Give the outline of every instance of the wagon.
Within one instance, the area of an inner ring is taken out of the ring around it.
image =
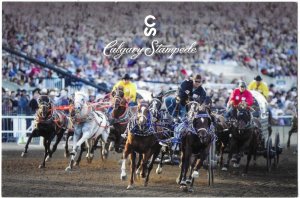
[[[262,94],[256,91],[251,91],[252,94],[254,98],[254,103],[253,108],[256,110],[253,112],[253,116],[258,118],[262,126],[261,127],[262,135],[261,133],[260,145],[264,145],[260,147],[259,147],[257,151],[257,155],[262,155],[266,160],[267,171],[271,171],[271,163],[273,159],[275,167],[277,167],[279,162],[279,156],[282,152],[283,149],[280,145],[280,137],[278,131],[275,135],[274,145],[273,143],[272,134],[272,129],[270,119],[271,121],[271,116],[269,113],[268,103],[265,98]]]

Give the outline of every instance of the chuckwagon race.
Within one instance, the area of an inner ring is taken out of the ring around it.
[[[226,197],[293,197],[298,196],[297,171],[298,131],[297,2],[291,2],[89,2],[2,2],[2,197],[60,197],[64,196],[87,197],[110,196],[149,197]]]

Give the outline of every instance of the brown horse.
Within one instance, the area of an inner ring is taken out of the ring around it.
[[[126,172],[126,160],[130,154],[131,158],[131,175],[127,189],[132,189],[134,182],[134,175],[136,167],[136,154],[143,155],[141,166],[141,177],[145,179],[144,186],[148,186],[149,176],[151,171],[153,167],[153,164],[160,151],[161,147],[159,143],[160,133],[156,133],[153,126],[151,114],[149,110],[149,103],[141,101],[139,101],[137,110],[136,114],[132,117],[128,126],[128,136],[123,154],[122,164],[121,171],[121,179],[124,181],[127,175]],[[150,163],[147,162],[150,160]]]
[[[39,166],[39,168],[45,168],[45,161],[49,160],[52,156],[52,155],[56,150],[59,143],[65,131],[68,127],[69,120],[65,114],[60,111],[54,110],[52,103],[47,95],[41,95],[38,100],[39,108],[36,114],[35,119],[35,125],[31,134],[25,146],[25,149],[21,156],[23,157],[27,154],[28,146],[31,141],[32,137],[38,137],[42,136],[44,138],[43,143],[45,150],[44,157],[42,162]],[[50,145],[55,136],[57,137],[54,145],[51,151]]]
[[[117,89],[112,92],[113,99],[112,103],[113,107],[111,116],[112,116],[111,122],[110,122],[112,126],[111,127],[110,129],[112,137],[110,137],[114,142],[115,151],[119,153],[123,150],[119,147],[122,146],[123,139],[121,135],[125,132],[130,117],[130,113],[126,99],[124,97],[124,92],[123,87],[117,87]]]

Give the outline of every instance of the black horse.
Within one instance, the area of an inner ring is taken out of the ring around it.
[[[44,168],[46,159],[51,158],[53,153],[56,151],[58,143],[59,143],[64,133],[68,126],[69,121],[66,115],[60,111],[54,110],[52,103],[47,95],[41,95],[38,100],[39,108],[36,114],[35,119],[35,125],[31,134],[25,146],[25,149],[21,156],[23,157],[27,154],[28,146],[31,141],[32,137],[38,137],[43,136],[43,143],[45,150],[44,157],[42,162],[39,166],[39,168]],[[51,150],[49,145],[56,135],[56,141]]]
[[[177,183],[180,184],[183,189],[186,190],[188,184],[192,184],[190,186],[191,189],[193,187],[194,179],[195,178],[199,177],[199,169],[203,166],[207,165],[207,159],[209,152],[210,147],[215,137],[213,130],[211,128],[211,118],[207,110],[205,103],[201,105],[196,102],[188,102],[188,113],[187,117],[185,130],[181,136],[181,171],[179,176],[177,179]],[[189,170],[190,168],[190,173],[188,177],[187,175]]]
[[[247,162],[244,170],[244,174],[247,174],[249,165],[253,154],[256,159],[256,154],[258,142],[258,138],[259,132],[256,132],[257,128],[251,123],[251,114],[247,107],[246,103],[241,103],[237,108],[236,118],[231,119],[230,123],[230,128],[229,128],[231,135],[228,158],[225,167],[229,167],[230,159],[234,163],[233,166],[235,167],[239,167],[239,163],[243,153],[247,153]]]

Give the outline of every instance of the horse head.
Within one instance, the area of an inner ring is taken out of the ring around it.
[[[113,99],[113,108],[115,109],[117,109],[121,106],[126,106],[126,101],[124,97],[124,88],[121,86],[117,87],[112,93]]]
[[[149,103],[142,100],[140,100],[139,102],[138,100],[137,117],[137,125],[139,126],[140,130],[144,130],[147,126],[147,122],[151,119],[149,118],[150,112],[149,107]]]
[[[159,120],[160,112],[162,105],[162,97],[161,97],[157,96],[159,97],[154,97],[150,103],[149,108],[150,111],[153,117],[153,121],[155,122],[155,121]]]
[[[245,129],[250,121],[251,119],[251,114],[248,109],[247,111],[247,106],[248,105],[242,104],[238,106],[237,111],[237,125],[238,129]]]
[[[52,105],[50,99],[47,95],[41,95],[38,99],[38,104],[39,108],[38,111],[38,115],[41,119],[45,120],[46,119],[50,116],[51,116]]]
[[[209,143],[210,139],[209,130],[211,122],[210,117],[207,111],[205,103],[201,103],[203,104],[201,105],[197,102],[193,101],[188,103],[188,109],[189,107],[188,116],[188,121],[193,124],[193,128],[195,129],[198,136],[202,144]]]
[[[74,102],[73,100],[75,113],[80,113],[87,104],[88,98],[88,97],[85,93],[81,92],[76,92],[74,96]]]

